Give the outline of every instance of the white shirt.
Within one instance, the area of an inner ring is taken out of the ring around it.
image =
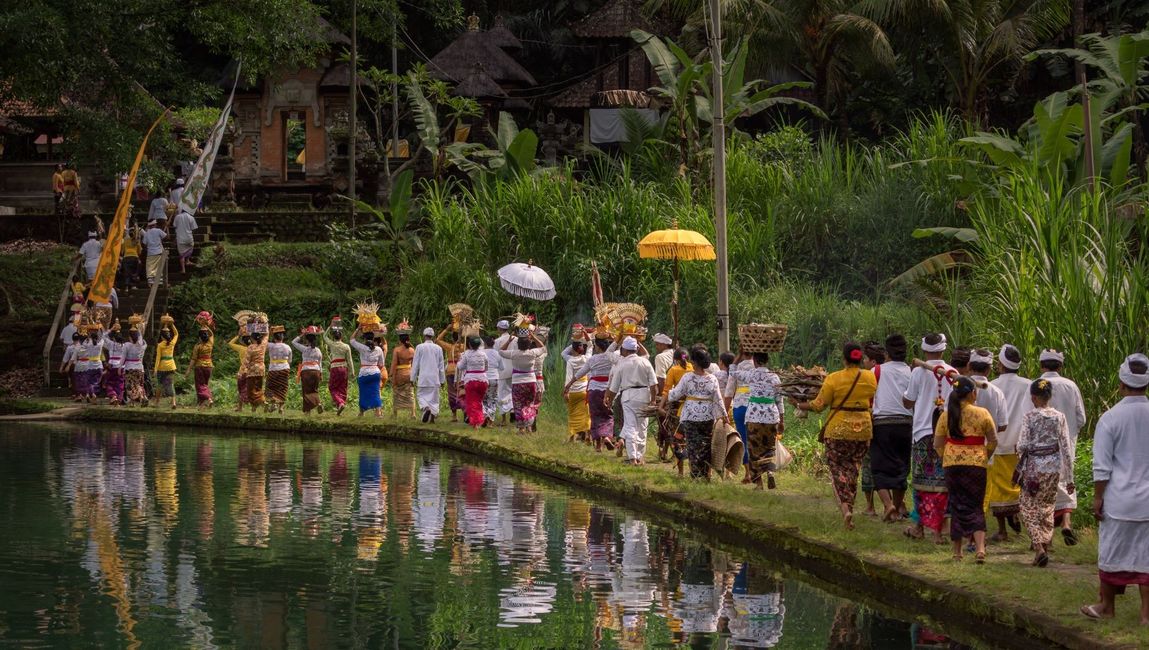
[[[268,371],[276,371],[289,370],[293,354],[290,346],[284,343],[271,342],[267,344]]]
[[[349,345],[360,353],[360,368],[358,374],[359,377],[381,374],[380,368],[385,364],[385,355],[383,349],[379,346],[369,347],[365,344],[357,340],[352,339]]]
[[[142,360],[148,344],[141,336],[136,344],[129,341],[124,344],[124,366],[125,370],[144,370]]]
[[[69,347],[72,343],[72,337],[77,330],[73,322],[69,321],[61,331],[59,338],[62,344]]]
[[[76,363],[77,370],[99,370],[103,368],[102,358],[104,346],[104,335],[102,334],[97,338],[93,339],[89,338],[81,341],[81,346],[78,352],[78,359]]]
[[[84,259],[86,265],[93,262],[98,262],[102,252],[103,247],[103,243],[100,239],[90,238],[83,243],[79,250]]]
[[[547,356],[547,351],[545,347],[534,348],[524,351],[514,347],[506,350],[499,349],[499,353],[502,358],[509,361],[508,365],[512,367],[511,384],[526,384],[537,383],[536,363]]]
[[[889,361],[879,366],[878,385],[873,403],[872,416],[877,417],[904,417],[913,415],[913,411],[904,407],[903,397],[907,392],[910,384],[912,373],[908,365],[901,361]]]
[[[668,400],[672,402],[680,400],[684,400],[679,419],[683,421],[702,422],[711,421],[723,415],[724,409],[721,392],[716,378],[711,374],[699,375],[692,371],[684,375],[677,384],[668,394]]]
[[[467,349],[458,359],[456,365],[456,377],[458,382],[463,384],[473,382],[487,383],[488,360],[485,351]]]
[[[1001,431],[1003,427],[1008,426],[1008,409],[1004,394],[998,387],[989,382],[985,376],[971,375],[970,379],[974,381],[977,386],[977,396],[974,404],[986,409],[990,413],[996,426],[997,431]]]
[[[510,363],[501,363],[499,369],[498,379],[503,381],[512,379],[512,369]],[[501,350],[506,343],[512,336],[508,333],[504,333],[494,340],[493,344],[493,348],[496,353]],[[500,355],[500,361],[502,358]]]
[[[80,371],[79,363],[80,359],[79,357],[82,346],[79,342],[71,342],[66,348],[61,362],[64,367],[69,363],[76,364],[72,367],[74,371]]]
[[[146,254],[149,256],[162,254],[163,250],[163,241],[167,235],[163,230],[157,227],[146,229],[142,236],[142,242],[146,249]]]
[[[300,352],[302,361],[301,366],[302,370],[321,370],[322,366],[322,352],[318,346],[312,347],[301,341],[301,336],[298,336],[292,341],[291,345]]]
[[[590,355],[584,353],[580,355],[572,355],[570,345],[562,351],[562,356],[565,361],[565,374],[564,385],[570,382],[576,376],[590,359]],[[574,393],[579,393],[586,392],[588,382],[584,377],[570,384],[569,392]]]
[[[169,198],[168,199],[170,203],[178,205],[181,198],[185,190],[184,186],[178,186],[173,188],[169,194]]]
[[[646,402],[650,402],[650,387],[656,386],[657,381],[653,367],[647,358],[633,353],[625,357],[621,357],[616,366],[609,383],[609,390],[620,397],[623,401],[640,400]]]
[[[194,241],[193,232],[199,227],[193,215],[186,212],[179,212],[173,220],[173,226],[176,236],[176,241],[179,243],[189,244]]]
[[[167,219],[166,208],[168,204],[168,200],[163,197],[157,197],[151,201],[149,208],[148,220],[163,221]]]
[[[748,407],[749,401],[749,385],[736,382],[730,382],[728,381],[724,389],[724,396],[731,399],[731,409]],[[754,369],[754,365],[752,360],[744,360],[733,367],[731,372],[746,372]]]
[[[124,351],[126,344],[113,341],[109,339],[105,344],[105,348],[108,354],[107,361],[109,369],[119,369],[123,368],[125,364],[124,359]]]
[[[588,377],[587,391],[606,391],[609,387],[613,368],[621,358],[621,354],[616,349],[616,344],[612,343],[604,352],[592,354],[584,365],[574,376],[577,380],[583,377]]]
[[[657,354],[654,359],[654,368],[657,379],[664,380],[670,367],[673,365],[674,357],[674,351],[672,347]]]
[[[483,351],[487,358],[487,380],[489,384],[493,384],[497,382],[502,371],[503,362],[501,357],[498,353],[497,349],[486,348]]]
[[[941,408],[944,412],[945,404],[953,387],[944,378],[938,379],[932,370],[918,367],[912,370],[909,384],[902,398],[914,402],[913,425],[913,437],[914,443],[934,433],[933,415],[936,408]],[[942,360],[933,360],[925,362],[932,368],[940,366],[947,372],[954,369]],[[942,399],[942,405],[938,407],[935,400]]]
[[[749,393],[744,393],[748,402],[745,417],[746,423],[777,424],[780,420],[780,410],[782,406],[779,400],[778,390],[781,382],[777,374],[763,366],[745,370],[737,368],[730,371],[726,392],[730,392],[730,383],[738,387],[745,386],[749,388]]]
[[[435,341],[425,341],[415,347],[415,354],[412,361],[411,376],[416,386],[440,386],[446,384],[446,376],[445,371],[446,365],[443,349]]]
[[[1017,444],[1025,414],[1033,409],[1030,393],[1031,380],[1020,376],[1015,373],[1003,373],[990,383],[1002,392],[1006,422],[1006,427],[1004,431],[999,431],[997,438],[997,446],[994,455],[1002,455],[1015,454]]]
[[[1102,415],[1096,426],[1093,447],[1093,481],[1109,481],[1104,496],[1104,516],[1115,519],[1129,521],[1149,521],[1149,396],[1130,396],[1124,398]]]
[[[1071,380],[1055,372],[1044,372],[1041,377],[1050,381],[1052,385],[1052,395],[1048,406],[1060,411],[1065,415],[1071,441],[1076,445],[1078,435],[1085,422],[1086,416],[1082,395],[1077,385]]]

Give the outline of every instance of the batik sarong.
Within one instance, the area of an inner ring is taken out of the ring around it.
[[[147,402],[148,398],[144,384],[144,371],[141,369],[125,370],[125,382],[126,386],[125,395],[127,400],[133,402]]]
[[[749,442],[749,460],[750,476],[752,481],[759,481],[769,472],[775,471],[775,453],[777,441],[777,424],[747,423],[747,438]]]
[[[376,373],[365,375],[360,375],[357,380],[359,396],[359,408],[361,412],[381,408],[383,403],[380,394],[381,374]]]
[[[264,375],[250,375],[245,377],[244,384],[245,382],[246,403],[256,407],[261,406],[265,403],[264,390]]]
[[[157,371],[157,380],[160,385],[160,395],[164,397],[175,397],[174,382],[175,371]]]
[[[100,367],[84,371],[80,373],[83,377],[83,395],[95,397],[99,392],[103,371]]]
[[[714,421],[690,421],[684,420],[679,422],[679,429],[684,435],[686,447],[686,453],[690,466],[690,474],[692,478],[709,478],[711,468],[712,440]]]
[[[122,403],[124,400],[124,372],[122,368],[108,368],[104,375],[103,379],[104,383],[105,395],[115,403]]]
[[[448,375],[447,391],[448,405],[450,410],[453,412],[464,408],[463,400],[460,399],[458,392],[458,388],[453,375]]]
[[[345,367],[335,367],[329,369],[328,389],[333,402],[337,408],[345,406],[347,400],[348,378],[348,369]]]
[[[242,374],[237,374],[236,381],[237,379],[237,405],[241,407],[247,404],[248,396],[246,375]]]
[[[302,398],[302,409],[304,413],[308,413],[312,410],[320,407],[321,403],[320,395],[321,371],[314,369],[302,370],[300,374],[300,379]]]
[[[613,406],[603,403],[607,391],[601,390],[588,390],[587,395],[589,412],[591,421],[591,436],[593,440],[605,440],[614,436],[614,423]]]
[[[464,394],[463,405],[464,415],[467,423],[476,428],[482,426],[486,419],[484,408],[484,400],[487,394],[488,385],[486,381],[469,381],[464,384]]]
[[[1018,462],[1018,456],[1014,454],[993,455],[992,462],[987,469],[987,483],[986,504],[994,515],[1006,517],[1017,515],[1020,510],[1019,500],[1021,488],[1013,485],[1012,478]]]
[[[983,532],[987,529],[983,506],[986,488],[986,468],[966,465],[953,465],[945,469],[945,476],[948,492],[948,507],[951,518],[950,534],[951,540],[956,541],[972,536],[974,532]]]
[[[826,460],[831,476],[834,490],[839,502],[853,506],[856,497],[860,467],[863,459],[869,447],[869,441],[847,440],[828,438],[825,440]]]
[[[403,411],[408,412],[412,411],[415,403],[414,398],[414,386],[410,379],[410,372],[398,369],[391,383],[392,387],[393,412]]]
[[[933,436],[926,436],[920,440],[913,442],[912,453],[914,504],[919,521],[924,527],[941,532],[946,516],[948,497],[942,460],[935,450]]]
[[[194,370],[194,378],[197,400],[197,404],[200,405],[212,401],[212,393],[210,385],[210,381],[212,374],[213,367],[196,367]]]
[[[497,381],[489,381],[487,389],[483,401],[483,407],[484,415],[487,419],[492,420],[498,415],[498,407],[499,403],[498,396],[498,385]]]
[[[537,416],[539,404],[536,402],[537,382],[512,384],[513,411],[518,428],[529,428],[534,422]]]
[[[873,426],[873,437],[870,444],[870,464],[873,488],[879,490],[906,490],[912,451],[912,418],[907,417],[903,419],[875,419]]]
[[[1019,502],[1020,515],[1032,542],[1036,544],[1048,544],[1052,541],[1054,525],[1054,509],[1060,476],[1057,472],[1047,473],[1022,473]]]
[[[590,431],[591,421],[587,392],[570,392],[567,396],[568,422],[568,433],[570,437],[574,437],[581,433]]]
[[[290,370],[268,370],[267,375],[266,383],[267,399],[273,404],[278,405],[285,404],[287,397],[288,387],[290,379]]]

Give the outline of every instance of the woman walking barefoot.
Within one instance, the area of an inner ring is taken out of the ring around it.
[[[693,370],[683,376],[664,398],[664,402],[683,401],[679,426],[685,437],[687,456],[689,457],[691,478],[709,481],[711,468],[711,441],[716,418],[729,425],[718,379],[706,371],[712,362],[706,349],[695,348],[690,354]]]
[[[324,341],[329,361],[329,372],[328,389],[333,402],[336,408],[336,415],[341,415],[345,407],[347,400],[349,375],[354,372],[354,364],[352,359],[350,346],[343,341],[343,330],[341,317],[335,316],[332,321],[330,326],[324,334]]]
[[[214,344],[214,334],[206,322],[201,324],[198,334],[199,342],[193,347],[191,363],[189,367],[189,373],[193,373],[197,400],[197,409],[210,408],[213,404],[210,380],[213,370],[213,361],[212,357]]]
[[[486,420],[483,404],[488,389],[487,374],[488,358],[485,352],[481,350],[482,342],[478,336],[472,336],[467,339],[466,343],[467,349],[457,360],[457,370],[456,374],[457,390],[463,397],[464,417],[467,423],[475,429],[481,428]]]
[[[397,327],[398,343],[393,352],[390,370],[392,386],[392,417],[396,418],[399,411],[403,411],[409,415],[411,419],[415,418],[414,386],[411,380],[411,371],[412,363],[415,353],[415,347],[411,344],[410,339],[412,328],[407,319],[403,319]]]
[[[1064,414],[1048,406],[1052,393],[1052,383],[1047,379],[1039,379],[1031,383],[1030,394],[1034,409],[1024,414],[1016,448],[1020,458],[1016,473],[1021,490],[1020,501],[1021,515],[1033,545],[1035,566],[1045,567],[1048,563],[1054,524],[1054,512],[1059,483],[1065,485],[1067,494],[1075,493],[1067,422]]]
[[[832,409],[818,437],[826,447],[826,458],[846,530],[853,530],[853,507],[857,493],[860,464],[869,448],[872,437],[872,426],[870,403],[876,392],[877,382],[873,373],[862,368],[863,354],[860,344],[849,342],[843,348],[844,368],[827,376],[817,396],[813,401],[797,403],[796,407],[803,410],[821,411],[827,408]]]
[[[173,410],[177,408],[177,399],[174,387],[174,376],[177,370],[174,354],[175,347],[179,338],[178,332],[172,318],[166,314],[160,319],[163,326],[160,333],[160,340],[157,344],[154,369],[161,390],[154,396],[153,403],[158,406],[161,397],[170,397],[170,405]]]
[[[303,414],[308,414],[314,409],[321,415],[323,411],[319,390],[321,382],[322,352],[319,348],[319,336],[322,331],[318,326],[309,326],[303,330],[301,335],[294,338],[291,345],[301,353],[300,379],[303,404]]]
[[[996,444],[996,424],[987,410],[974,404],[977,394],[976,386],[971,378],[963,376],[957,378],[947,402],[946,411],[935,426],[934,447],[943,460],[951,519],[950,535],[953,546],[954,559],[961,561],[963,540],[968,537],[974,537],[977,563],[984,563],[986,527],[984,507],[988,458]]]
[[[380,394],[380,388],[382,377],[381,368],[385,362],[385,352],[377,346],[372,332],[363,332],[361,341],[355,339],[361,334],[358,327],[352,335],[351,345],[360,355],[360,368],[358,376],[359,400],[359,418],[368,410],[372,410],[377,418],[382,416],[382,402]]]

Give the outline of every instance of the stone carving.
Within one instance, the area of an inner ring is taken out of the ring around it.
[[[264,110],[264,126],[271,126],[273,117],[277,110],[305,106],[311,109],[314,127],[322,127],[318,99],[315,85],[303,82],[297,79],[286,79],[275,83],[267,82],[271,85]]]

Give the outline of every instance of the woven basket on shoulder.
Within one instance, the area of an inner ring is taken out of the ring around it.
[[[739,335],[740,347],[745,351],[753,353],[767,353],[778,352],[782,350],[788,331],[788,326],[781,324],[767,324],[752,323],[739,325]]]

